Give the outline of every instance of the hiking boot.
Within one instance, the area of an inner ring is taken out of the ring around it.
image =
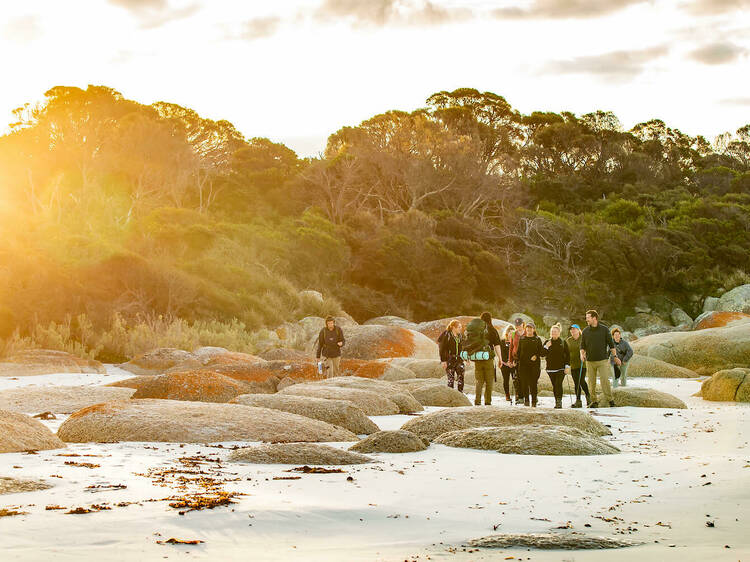
[[[589,404],[588,403],[587,407],[592,409],[596,408],[600,407],[599,406],[598,402],[593,402]]]
[[[524,406],[530,406],[530,402],[528,398],[525,398],[524,401]]]
[[[532,407],[536,408],[537,406],[537,402],[535,401],[533,401],[531,405]]]
[[[582,408],[582,403],[580,399],[577,399],[573,405],[570,407],[575,408]]]
[[[508,402],[512,402],[511,398],[509,394],[510,393],[506,393],[506,401]]]
[[[610,407],[615,407],[615,403],[614,401],[610,401],[609,404]]]
[[[586,407],[588,408],[592,402],[591,403],[591,398],[589,394],[586,394],[585,399],[586,397]]]
[[[557,399],[554,408],[557,409],[561,409],[562,407],[562,401]]]

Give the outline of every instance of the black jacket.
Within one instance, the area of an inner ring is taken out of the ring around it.
[[[501,351],[501,356],[500,360],[504,363],[510,362],[511,342],[503,340],[499,343]]]
[[[440,359],[441,362],[453,362],[460,359],[460,355],[461,335],[455,336],[448,330],[445,330],[438,339]]]
[[[607,360],[611,357],[610,350],[616,346],[612,336],[609,327],[599,322],[596,328],[588,325],[582,332],[581,339],[581,349],[586,351],[586,361],[600,361]]]
[[[546,355],[546,351],[543,347],[541,339],[537,336],[528,337],[524,336],[519,340],[518,357],[519,365],[525,366],[534,365],[538,368],[540,364],[540,358]],[[530,359],[534,356],[536,356],[535,360]]]
[[[345,343],[343,332],[340,327],[334,326],[334,330],[330,330],[326,327],[322,329],[318,337],[318,341],[316,353],[316,357],[320,359],[321,355],[327,358],[341,357],[341,346],[338,345],[338,342]]]
[[[568,346],[566,342],[560,338],[554,340],[550,339],[545,342],[545,347],[549,341],[551,344],[550,348],[546,350],[546,371],[559,371],[570,365],[570,354]]]

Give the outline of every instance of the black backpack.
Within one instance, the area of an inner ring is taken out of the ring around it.
[[[466,336],[462,344],[462,349],[470,357],[480,352],[486,352],[489,354],[488,358],[492,356],[492,350],[489,342],[487,326],[483,320],[476,318],[469,322],[466,328]]]

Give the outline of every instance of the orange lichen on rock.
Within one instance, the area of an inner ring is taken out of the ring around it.
[[[107,402],[105,403],[96,404],[81,409],[70,415],[68,419],[75,419],[80,417],[84,417],[90,414],[96,413],[107,414],[113,414],[124,407],[125,403],[119,402]]]
[[[192,371],[166,374],[153,377],[143,377],[132,399],[149,398],[210,402],[227,402],[237,396],[248,392],[249,388],[247,384],[224,375],[209,371]]]
[[[710,328],[725,327],[730,324],[736,322],[746,321],[750,322],[750,315],[741,312],[725,311],[713,311],[700,316],[696,321],[694,326],[694,330],[700,330]]]

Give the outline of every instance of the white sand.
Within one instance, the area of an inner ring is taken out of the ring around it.
[[[667,379],[637,379],[632,384],[667,391],[684,400],[690,409],[669,411],[649,408],[600,409],[598,419],[611,426],[614,436],[606,438],[623,450],[623,454],[598,457],[542,457],[505,455],[433,445],[424,452],[403,454],[373,454],[383,463],[344,468],[345,474],[301,474],[300,480],[272,480],[290,475],[288,466],[222,464],[218,471],[226,478],[241,478],[224,486],[225,490],[249,493],[233,505],[180,515],[165,502],[146,503],[83,515],[67,515],[59,511],[45,511],[44,505],[57,504],[68,508],[105,502],[136,501],[178,494],[173,488],[159,487],[135,473],[176,464],[176,458],[199,453],[224,460],[227,450],[194,445],[162,444],[73,444],[66,450],[0,455],[0,475],[44,479],[55,486],[49,490],[1,496],[0,507],[19,506],[30,514],[0,519],[0,560],[32,561],[97,559],[135,561],[178,557],[191,559],[399,561],[414,560],[502,560],[510,556],[534,560],[750,560],[750,406],[746,404],[709,403],[691,396],[701,386],[697,380]],[[569,521],[575,531],[642,541],[644,546],[605,552],[551,552],[516,550],[463,552],[464,541],[496,533],[546,532]],[[37,384],[83,384],[80,378],[97,375],[65,375],[36,376]],[[395,429],[413,416],[398,415],[372,418],[383,429]],[[90,493],[84,487],[103,483],[128,485],[125,490]],[[206,541],[196,546],[155,544],[171,537]],[[64,465],[65,461],[100,463],[101,467],[92,469]],[[57,457],[59,453],[97,454],[103,457]],[[551,407],[553,398],[541,398],[540,406]],[[54,431],[63,421],[44,422]],[[609,524],[596,516],[623,519]],[[102,377],[102,382],[116,381],[114,374]],[[616,534],[629,526],[638,530]],[[715,528],[705,527],[708,520],[715,521]]]

